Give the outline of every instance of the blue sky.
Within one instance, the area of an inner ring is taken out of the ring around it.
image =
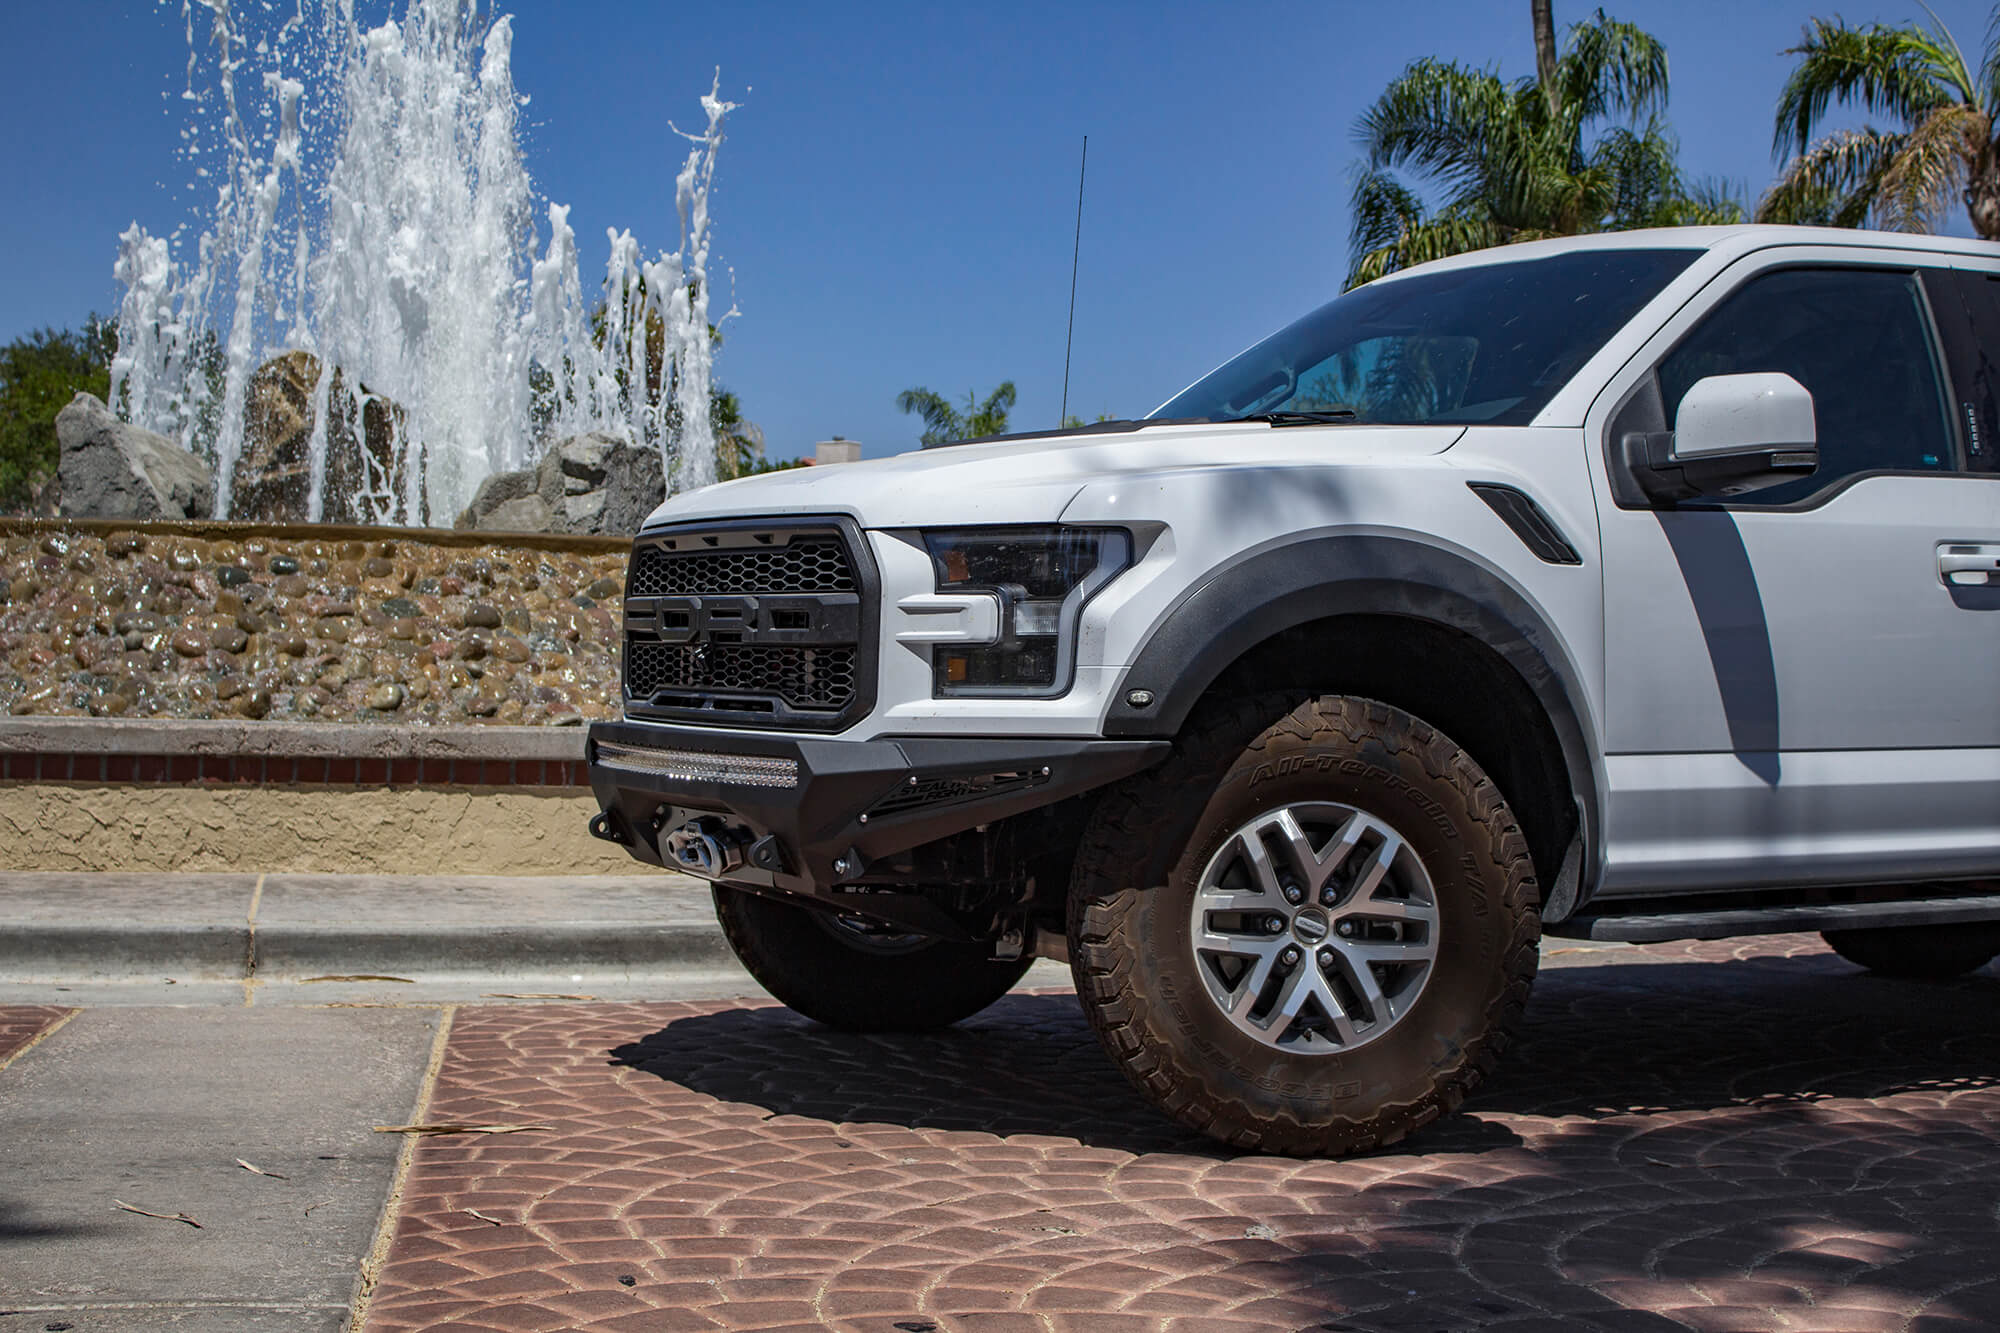
[[[1246,344],[1336,293],[1345,268],[1354,120],[1407,62],[1427,54],[1525,75],[1533,61],[1527,2],[1318,3],[664,4],[579,0],[515,0],[515,83],[525,95],[526,161],[542,194],[571,206],[587,275],[603,271],[605,226],[630,228],[650,251],[675,244],[674,175],[685,149],[667,124],[693,125],[715,67],[735,102],[712,196],[716,251],[742,315],[728,323],[716,373],[766,431],[771,454],[789,457],[836,433],[863,441],[869,456],[914,448],[920,424],[894,410],[896,392],[919,383],[958,398],[1012,377],[1020,390],[1015,429],[1054,425],[1060,397],[1080,140],[1091,137],[1069,398],[1072,413],[1140,415]],[[0,212],[0,339],[116,309],[115,236],[135,218],[161,234],[179,221],[187,169],[175,159],[186,51],[179,2],[68,0],[9,13],[9,78],[0,82],[0,174],[14,196]],[[1770,179],[1771,110],[1803,21],[1833,4],[1637,0],[1608,7],[1666,41],[1674,79],[1669,115],[1690,168],[1757,194]],[[1933,5],[1974,59],[1988,29],[1985,6],[1942,0]],[[1837,8],[1850,22],[1923,20],[1916,3],[1847,3]],[[1558,25],[1585,18],[1594,6],[1555,0]]]

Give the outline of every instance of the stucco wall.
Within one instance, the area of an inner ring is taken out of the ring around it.
[[[109,786],[38,782],[0,785],[0,869],[26,871],[215,871],[324,873],[631,874],[635,864],[622,849],[589,836],[586,822],[598,809],[589,793],[487,789],[462,790],[242,787]]]

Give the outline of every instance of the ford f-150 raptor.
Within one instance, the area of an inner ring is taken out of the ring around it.
[[[1004,994],[1036,956],[1068,960],[1082,1005],[1111,1058],[1168,1115],[1244,1148],[1345,1153],[1392,1141],[1455,1107],[1494,1066],[1527,1002],[1542,932],[1631,941],[1816,929],[1848,960],[1886,973],[1942,977],[1984,964],[2000,941],[2000,246],[1928,237],[1747,227],[1640,232],[1517,245],[1420,266],[1341,295],[1192,384],[1143,420],[963,443],[850,466],[786,471],[672,497],[636,536],[624,606],[623,719],[590,730],[596,831],[643,859],[708,879],[728,942],[763,986],[808,1017],[849,1029],[927,1029],[965,1018]]]

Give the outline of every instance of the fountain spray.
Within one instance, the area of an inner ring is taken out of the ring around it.
[[[669,492],[712,482],[709,194],[729,103],[716,82],[701,101],[706,117],[676,175],[679,247],[648,260],[629,231],[611,231],[611,256],[596,314],[584,297],[568,207],[538,203],[519,148],[510,20],[471,0],[407,0],[399,18],[363,28],[350,0],[301,0],[292,15],[239,14],[227,0],[183,0],[189,44],[187,162],[214,194],[190,254],[136,224],[122,236],[116,274],[124,289],[111,394],[115,411],[212,459],[217,471],[217,517],[228,517],[246,445],[245,400],[258,369],[281,351],[308,351],[315,361],[306,488],[307,517],[448,524],[487,474],[528,466],[554,438],[590,431],[661,448]],[[546,244],[537,257],[537,213],[547,220]],[[245,108],[244,89],[261,87],[263,103]],[[197,41],[197,7],[207,16],[205,42]]]

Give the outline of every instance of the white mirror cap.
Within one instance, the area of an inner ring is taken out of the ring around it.
[[[1763,372],[1706,377],[1695,383],[1682,398],[1675,424],[1674,456],[1684,459],[1773,448],[1816,446],[1816,424],[1811,393],[1787,373]]]

